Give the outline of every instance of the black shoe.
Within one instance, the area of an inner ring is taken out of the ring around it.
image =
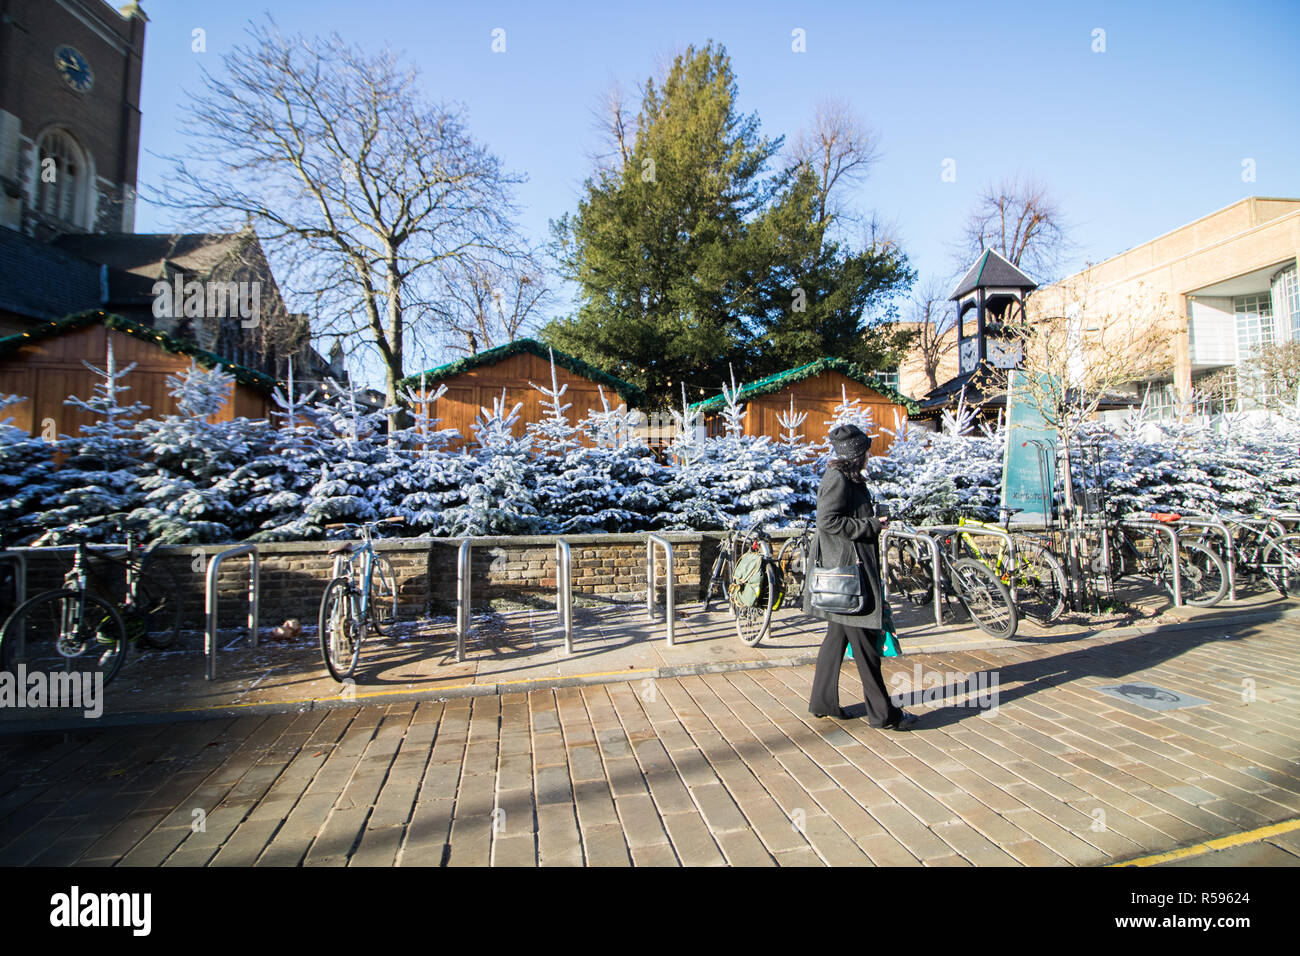
[[[844,720],[851,719],[851,716],[842,708],[838,708],[835,713],[821,714],[809,711],[813,716],[819,718],[827,718],[832,717],[836,719]]]
[[[919,720],[919,716],[902,711],[900,711],[897,717],[885,724],[883,728],[899,732],[904,732],[910,730]]]

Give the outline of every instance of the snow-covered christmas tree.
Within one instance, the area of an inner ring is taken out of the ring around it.
[[[473,427],[478,446],[467,462],[469,482],[465,502],[448,509],[444,516],[447,533],[453,536],[465,536],[537,533],[547,525],[536,507],[535,477],[530,458],[532,436],[515,437],[514,430],[519,421],[521,402],[507,409],[504,389],[502,395],[494,400],[491,408],[481,408]]]
[[[119,540],[119,526],[141,502],[142,492],[139,483],[146,450],[135,433],[136,420],[149,407],[137,401],[125,406],[119,401],[130,388],[121,382],[135,367],[135,363],[119,369],[110,334],[107,345],[105,366],[100,368],[83,359],[83,364],[99,377],[91,398],[85,400],[71,395],[64,403],[96,416],[97,421],[82,426],[77,436],[60,436],[57,449],[68,457],[56,474],[54,504],[37,519],[44,530],[36,543],[43,545],[63,543],[80,535],[91,541]]]
[[[11,417],[5,417],[5,410],[27,400],[21,396],[0,394],[0,547],[23,543],[39,532],[39,525],[35,520],[41,508],[56,493],[54,457],[55,446],[41,438],[31,436],[24,430],[13,426]]]
[[[178,413],[140,422],[137,431],[147,456],[140,482],[145,501],[132,514],[132,521],[141,523],[148,537],[166,543],[222,542],[235,539],[243,523],[241,485],[226,480],[241,463],[249,459],[260,444],[253,433],[266,425],[241,419],[228,422],[210,422],[228,402],[235,380],[218,367],[203,369],[192,363],[188,371],[167,377],[168,390],[177,403]]]

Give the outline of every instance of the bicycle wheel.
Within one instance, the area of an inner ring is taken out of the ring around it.
[[[1181,593],[1183,603],[1203,607],[1216,605],[1227,592],[1227,572],[1223,561],[1209,549],[1191,540],[1178,542]],[[1173,584],[1171,576],[1165,583],[1172,595]],[[1167,564],[1167,552],[1162,557],[1162,566]]]
[[[1040,546],[1032,546],[1024,550],[1016,550],[1016,583],[1018,594],[1017,606],[1025,616],[1036,622],[1047,624],[1057,620],[1064,612],[1066,605],[1066,580],[1064,566],[1051,552]]]
[[[180,590],[170,572],[160,567],[151,567],[141,573],[136,595],[136,613],[143,624],[143,629],[139,636],[149,646],[160,649],[170,647],[178,638],[182,623],[184,609]]]
[[[758,597],[752,605],[743,604],[738,600],[742,589],[733,582],[728,589],[729,603],[739,638],[747,646],[757,646],[769,630],[772,613],[776,600],[776,585],[774,568],[769,558],[762,561],[761,578]]]
[[[329,582],[322,598],[319,617],[319,634],[323,658],[331,676],[337,681],[342,682],[353,674],[357,664],[365,625],[354,615],[351,582],[347,577],[338,577]]]
[[[784,580],[784,605],[800,605],[806,581],[808,554],[804,539],[800,536],[788,539],[779,550],[776,562]]]
[[[397,594],[395,570],[389,558],[375,553],[368,610],[368,622],[378,635],[388,635],[397,618]]]
[[[979,628],[993,637],[1010,638],[1015,634],[1018,623],[1018,615],[1007,588],[993,571],[981,562],[969,558],[956,560],[951,566],[951,581],[959,599]]]
[[[896,595],[919,607],[929,602],[933,597],[933,577],[929,552],[921,549],[915,541],[895,538],[891,541],[885,552],[885,570],[891,595]]]
[[[1294,532],[1273,539],[1263,548],[1260,561],[1261,568],[1272,584],[1281,594],[1286,595],[1289,587],[1293,587],[1300,582],[1300,533]]]
[[[73,590],[58,590],[37,595],[14,610],[0,632],[0,661],[7,672],[14,673],[20,663],[29,671],[99,673],[107,684],[122,666],[126,651],[126,628],[120,613],[112,603],[94,595]]]

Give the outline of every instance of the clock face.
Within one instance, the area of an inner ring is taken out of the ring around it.
[[[55,49],[55,65],[65,80],[72,88],[81,93],[86,93],[93,87],[94,78],[89,63],[83,55],[73,47],[65,45]]]

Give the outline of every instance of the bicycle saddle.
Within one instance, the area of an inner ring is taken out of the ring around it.
[[[329,549],[328,554],[332,555],[349,553],[352,551],[353,547],[352,543],[348,542],[342,542]]]
[[[1158,522],[1165,523],[1174,523],[1181,520],[1181,515],[1177,513],[1150,512],[1150,517]]]

